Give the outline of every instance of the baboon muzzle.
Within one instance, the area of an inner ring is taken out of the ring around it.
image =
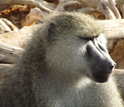
[[[109,54],[108,53],[107,49],[103,46],[102,45],[102,44],[96,42],[95,39],[93,40],[88,42],[87,45],[87,54],[88,62],[90,62],[90,67],[93,79],[97,82],[98,82],[102,83],[107,81],[108,80],[110,75],[114,69],[114,68],[116,64],[111,58]]]

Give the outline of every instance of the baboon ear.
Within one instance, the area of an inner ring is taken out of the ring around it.
[[[49,37],[51,41],[55,41],[56,37],[55,39],[56,35],[55,37],[56,34],[55,30],[56,26],[54,23],[51,23],[48,29],[48,37]]]

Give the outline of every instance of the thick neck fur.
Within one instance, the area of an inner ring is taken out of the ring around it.
[[[60,75],[52,74],[52,73],[48,75],[42,80],[42,86],[41,84],[40,88],[48,87],[47,88],[46,90],[42,90],[42,95],[40,96],[46,96],[46,94],[50,96],[49,97],[48,99],[46,98],[51,106],[49,107],[123,107],[121,103],[120,104],[116,102],[120,102],[119,96],[112,78],[110,77],[109,81],[105,83],[97,83],[91,80],[87,77],[82,75],[81,74],[79,79],[77,75],[77,78],[69,75],[66,75],[66,77],[63,75],[62,74]],[[117,96],[119,97],[114,97]],[[83,106],[80,106],[81,105]]]

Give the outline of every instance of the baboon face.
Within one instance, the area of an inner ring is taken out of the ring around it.
[[[49,46],[47,49],[47,53],[46,57],[48,62],[49,62],[49,68],[59,72],[68,73],[75,76],[78,75],[84,75],[88,77],[96,82],[102,83],[107,81],[114,68],[115,64],[115,63],[110,57],[106,48],[106,39],[105,39],[103,34],[97,33],[95,32],[97,32],[99,28],[95,26],[94,28],[87,25],[83,22],[83,20],[86,21],[86,20],[79,18],[79,19],[73,22],[73,28],[69,27],[72,25],[64,25],[63,30],[62,28],[60,29],[64,32],[58,31],[58,29],[59,25],[57,25],[52,23],[49,28],[48,31],[48,35],[51,41]],[[95,21],[91,22],[87,20],[86,24],[87,23],[91,24],[91,25],[95,24]],[[65,30],[69,29],[70,31],[64,31],[64,28],[65,26]],[[88,36],[91,35],[95,35],[96,33],[96,36]],[[61,17],[61,21],[63,21],[66,19],[62,20],[62,18]],[[62,26],[63,26],[61,22],[60,26]],[[87,37],[86,35],[86,31],[88,35]],[[78,16],[73,17],[74,18]],[[85,26],[83,25],[84,23],[85,25]],[[79,26],[77,25],[80,24]]]

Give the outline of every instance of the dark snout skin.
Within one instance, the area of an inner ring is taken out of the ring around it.
[[[108,53],[107,49],[106,48],[102,46],[103,45],[99,43],[94,39],[90,41],[89,41],[87,45],[87,50],[88,62],[90,62],[90,67],[92,74],[92,78],[93,76],[94,81],[101,83],[108,81],[110,75],[114,69],[114,68],[116,64],[111,58],[109,54]]]

